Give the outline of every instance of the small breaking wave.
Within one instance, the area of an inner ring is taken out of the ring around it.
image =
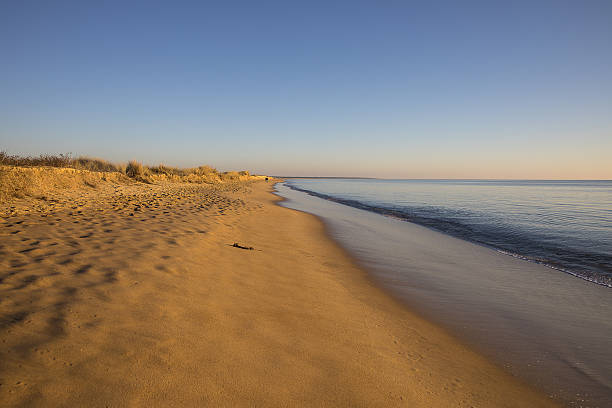
[[[441,217],[434,217],[420,213],[418,208],[402,207],[391,208],[369,204],[356,200],[338,197],[298,187],[289,182],[285,182],[286,186],[294,190],[302,192],[312,196],[356,208],[368,211],[403,221],[411,222],[458,238],[490,248],[501,254],[509,256],[526,261],[543,265],[550,268],[599,285],[612,288],[612,273],[608,274],[603,271],[598,271],[589,265],[580,265],[569,267],[560,260],[554,260],[541,256],[527,255],[521,254],[520,248],[516,250],[504,248],[497,242],[492,242],[486,237],[496,233],[489,231],[485,233],[481,230],[477,232],[472,226],[450,219]],[[592,254],[576,254],[571,261],[576,263],[579,258],[593,258]],[[557,251],[561,248],[549,248],[549,252]],[[432,212],[430,208],[429,215]]]

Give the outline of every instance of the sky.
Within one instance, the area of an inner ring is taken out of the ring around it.
[[[406,1],[213,2],[155,1],[138,2],[30,1],[0,1],[0,149],[12,154],[69,153],[125,162],[129,160],[186,167],[208,163],[222,170],[248,170],[272,175],[351,176],[401,178],[612,179],[612,1]]]

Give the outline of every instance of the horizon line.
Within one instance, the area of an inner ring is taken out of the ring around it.
[[[288,176],[272,175],[270,177],[290,179],[346,179],[369,180],[398,180],[431,181],[612,181],[612,179],[561,179],[519,178],[397,178],[375,177],[370,177],[350,176],[346,177],[342,176]]]

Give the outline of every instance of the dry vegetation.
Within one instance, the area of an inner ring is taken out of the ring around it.
[[[131,161],[126,165],[115,164],[101,159],[85,157],[72,158],[70,154],[50,155],[41,155],[37,157],[10,155],[0,150],[0,202],[12,198],[21,198],[27,196],[37,196],[44,197],[45,190],[54,189],[73,188],[79,186],[95,187],[100,181],[126,182],[135,181],[148,183],[167,182],[202,183],[213,184],[228,181],[235,181],[246,180],[251,177],[248,171],[234,172],[220,172],[209,166],[203,166],[192,168],[176,168],[161,164],[157,166],[147,166],[135,161]]]
[[[124,172],[125,167],[100,159],[84,157],[72,158],[70,154],[48,155],[41,155],[36,157],[30,156],[24,156],[10,155],[3,151],[0,151],[0,165],[7,166],[30,167],[44,167],[71,168],[83,170],[106,172]]]

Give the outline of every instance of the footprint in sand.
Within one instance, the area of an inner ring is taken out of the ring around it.
[[[19,259],[14,259],[10,261],[10,267],[13,268],[19,268],[27,265],[27,263]]]
[[[69,258],[67,258],[62,260],[61,260],[56,263],[59,265],[65,265],[69,264],[73,262],[73,259]]]
[[[91,268],[94,265],[88,264],[87,264],[78,268],[74,273],[77,274],[84,274],[88,272]]]

